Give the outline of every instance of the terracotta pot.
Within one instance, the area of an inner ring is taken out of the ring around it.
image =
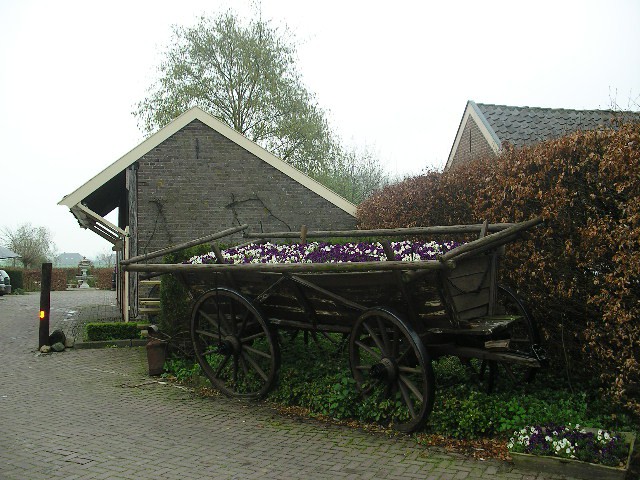
[[[164,364],[166,356],[166,349],[167,345],[166,342],[152,337],[146,344],[149,373],[150,377],[160,375],[164,372]]]

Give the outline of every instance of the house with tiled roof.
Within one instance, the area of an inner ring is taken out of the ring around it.
[[[79,263],[83,260],[84,256],[80,254],[75,252],[71,253],[67,252],[63,252],[54,258],[54,264],[58,267],[77,267]]]
[[[467,104],[454,141],[445,169],[448,170],[478,158],[499,154],[504,145],[508,144],[515,147],[534,144],[549,139],[558,138],[578,130],[589,130],[612,125],[615,120],[630,121],[640,121],[640,112],[627,112],[608,110],[577,110],[511,106],[476,103],[470,99]]]

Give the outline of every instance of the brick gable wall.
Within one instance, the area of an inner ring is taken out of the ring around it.
[[[483,135],[473,117],[469,116],[453,159],[450,168],[454,168],[458,166],[478,158],[489,156],[495,156],[495,154]]]
[[[199,121],[194,121],[169,138],[138,161],[137,172],[137,252],[131,255],[144,253],[189,240],[242,223],[248,223],[250,232],[269,231],[299,230],[303,224],[312,229],[349,229],[355,227],[355,218]],[[240,241],[240,235],[226,239]]]

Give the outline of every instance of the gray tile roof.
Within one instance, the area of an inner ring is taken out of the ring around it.
[[[21,256],[7,248],[0,246],[0,259],[11,258],[17,258]]]
[[[497,136],[501,143],[508,142],[517,147],[563,136],[577,130],[591,130],[600,126],[611,127],[613,119],[621,117],[626,120],[640,121],[640,112],[624,112],[608,110],[578,110],[525,107],[518,107],[477,103],[475,104]]]

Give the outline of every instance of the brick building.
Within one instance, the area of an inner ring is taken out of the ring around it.
[[[249,231],[297,231],[305,224],[310,230],[327,229],[350,229],[355,227],[355,206],[338,195],[273,155],[197,107],[189,110],[153,135],[62,200],[58,204],[68,207],[81,225],[113,243],[120,259],[132,257],[184,242],[240,224],[249,224]],[[121,284],[129,284],[129,290],[120,289],[121,295],[130,306],[124,316],[137,316],[137,280],[133,274],[131,279],[121,279]],[[118,224],[114,225],[103,217],[118,208]],[[223,240],[228,242],[241,240],[241,233]]]
[[[476,103],[470,100],[467,104],[454,141],[445,169],[449,170],[472,160],[490,155],[498,155],[502,147],[508,143],[516,148],[554,138],[558,138],[576,130],[591,130],[600,127],[611,127],[615,120],[630,121],[640,121],[640,113],[605,110],[577,110],[508,106]]]

